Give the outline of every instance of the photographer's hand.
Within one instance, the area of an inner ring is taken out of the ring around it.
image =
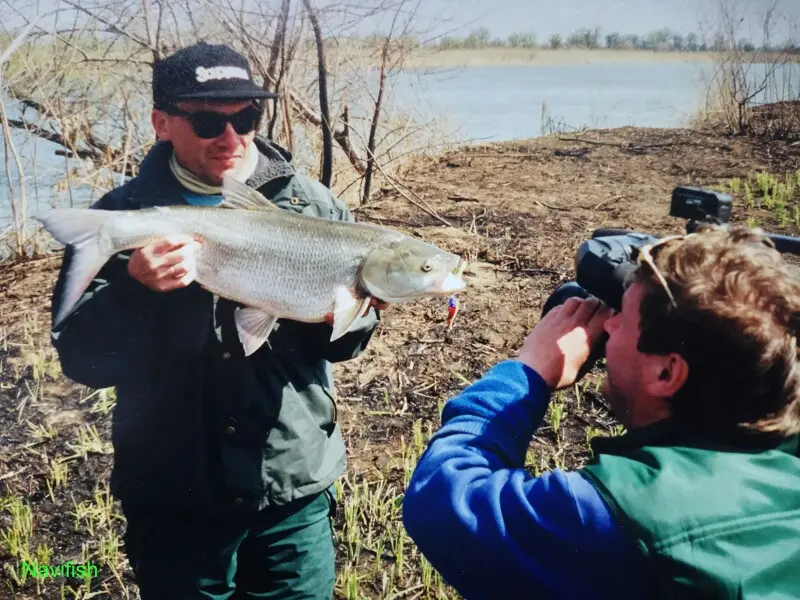
[[[573,384],[581,367],[587,360],[593,347],[602,338],[604,322],[613,315],[613,310],[595,298],[586,299],[570,298],[565,303],[554,308],[540,321],[526,338],[517,359],[535,370],[545,381],[551,389],[560,389]]]

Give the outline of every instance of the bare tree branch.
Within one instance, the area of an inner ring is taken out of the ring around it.
[[[109,32],[115,33],[133,41],[142,47],[150,49],[154,54],[154,56],[157,56],[157,49],[150,46],[146,40],[143,40],[134,35],[123,30],[89,10],[70,0],[62,0],[64,3],[94,19],[107,27]]]
[[[160,26],[162,9],[159,10],[159,20],[158,33],[154,30],[151,17],[150,0],[142,0],[143,15],[145,24],[145,29],[150,48],[153,49],[154,59],[156,62],[162,58],[159,50],[158,41],[158,36],[160,33]]]
[[[367,203],[370,197],[373,174],[376,163],[375,154],[377,132],[383,106],[387,76],[387,72],[399,64],[400,58],[391,63],[391,48],[394,34],[400,14],[406,2],[402,0],[398,5],[394,15],[389,32],[384,41],[381,54],[381,63],[377,95],[375,102],[367,145],[367,163],[364,175],[364,182],[361,199],[362,204]],[[419,0],[412,13],[412,17],[416,14],[421,0]],[[403,53],[401,50],[401,58]]]
[[[194,19],[193,11],[190,7],[189,2],[190,0],[185,0],[185,11],[188,19],[192,28],[192,33],[195,39],[199,39],[199,29]],[[178,41],[183,45],[180,40],[180,37],[178,37]],[[177,26],[177,19],[176,21],[176,28]]]
[[[332,135],[330,121],[330,112],[328,100],[327,81],[327,72],[325,62],[324,46],[321,29],[317,15],[309,0],[302,0],[313,29],[317,50],[319,101],[321,117],[321,124],[323,139],[323,156],[320,180],[326,187],[330,187],[333,167],[332,144]]]
[[[2,127],[5,149],[4,153],[5,159],[6,178],[9,189],[9,199],[14,225],[14,253],[20,256],[25,256],[25,244],[23,232],[23,225],[27,215],[24,175],[22,162],[11,134],[9,121],[5,105],[2,96],[0,96],[0,123]],[[22,43],[39,18],[38,16],[23,29],[0,55],[0,93],[3,89],[3,79],[4,65],[15,51]],[[9,156],[13,156],[19,179],[19,188],[20,196],[19,207],[15,201],[9,162]]]
[[[353,148],[350,140],[349,117],[349,109],[345,104],[341,118],[342,125],[334,133],[334,139],[344,151],[352,165],[360,175],[364,175],[366,171],[363,162]]]
[[[267,70],[268,78],[265,83],[276,81],[276,72],[279,58],[285,42],[291,2],[288,0],[282,0],[281,7],[276,26],[275,34],[271,45],[268,65]]]

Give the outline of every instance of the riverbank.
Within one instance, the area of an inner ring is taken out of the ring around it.
[[[392,64],[408,69],[482,67],[529,66],[560,66],[606,64],[719,64],[728,58],[724,52],[710,51],[684,52],[660,50],[598,48],[594,49],[569,47],[556,49],[539,47],[528,48],[500,46],[490,46],[482,48],[448,48],[428,47],[406,48],[395,47],[390,55]],[[380,68],[381,47],[362,40],[350,40],[344,39],[328,50],[328,69],[334,73],[344,65],[357,65],[361,67]],[[741,54],[741,60],[746,63],[782,64],[791,62],[800,63],[800,55],[789,55],[778,53],[751,52]],[[313,46],[300,50],[305,64],[315,64],[316,51]]]
[[[555,50],[539,48],[485,48],[476,50],[466,49],[429,50],[419,49],[412,53],[405,65],[411,68],[436,67],[510,66],[557,66],[583,64],[636,63],[654,62],[679,63],[713,63],[719,60],[719,54],[711,52],[657,52],[645,50],[619,50],[599,49],[593,50],[572,48]]]
[[[732,221],[757,225],[774,232],[800,235],[800,146],[680,129],[620,128],[523,141],[462,147],[437,158],[417,158],[397,177],[404,187],[384,186],[368,206],[355,209],[356,218],[412,232],[468,259],[467,284],[452,330],[446,328],[447,308],[443,299],[391,306],[367,351],[356,360],[336,365],[339,417],[350,459],[336,522],[338,569],[336,598],[384,599],[402,593],[422,600],[455,596],[427,567],[401,529],[399,509],[406,480],[429,435],[438,425],[442,404],[498,361],[514,356],[525,335],[538,320],[544,301],[557,285],[574,277],[574,252],[596,227],[621,227],[658,234],[681,232],[685,222],[668,217],[670,192],[677,185],[724,185],[736,198]],[[0,598],[54,598],[67,589],[106,593],[111,599],[135,597],[129,567],[119,544],[124,525],[117,505],[108,499],[110,419],[115,400],[113,390],[88,390],[62,377],[48,337],[50,295],[60,261],[55,255],[24,263],[0,263],[0,530],[19,533],[20,542],[40,563],[97,562],[100,576],[88,581],[27,580],[0,586]],[[574,389],[560,394],[529,448],[527,468],[533,473],[557,467],[578,468],[588,459],[588,440],[597,435],[614,435],[621,431],[596,389],[603,373],[597,369]],[[798,183],[781,213],[775,196],[766,201],[755,178],[766,181],[765,172],[785,183],[791,175]],[[0,564],[12,571],[19,556],[0,541]]]

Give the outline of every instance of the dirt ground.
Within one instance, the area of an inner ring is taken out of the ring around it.
[[[677,185],[707,186],[765,171],[779,175],[800,170],[800,146],[691,131],[623,128],[511,143],[466,147],[435,160],[415,163],[401,176],[402,187],[386,184],[368,206],[356,209],[357,218],[409,231],[469,259],[467,283],[453,327],[447,330],[447,300],[428,300],[390,307],[368,350],[356,360],[336,366],[339,414],[350,456],[348,482],[385,481],[402,491],[405,474],[402,460],[417,427],[426,432],[437,428],[442,404],[498,361],[514,355],[522,340],[539,319],[544,301],[557,285],[574,278],[574,251],[597,227],[615,227],[655,234],[683,232],[685,222],[668,216],[671,191]],[[28,263],[0,263],[0,531],[11,527],[8,499],[19,495],[32,507],[34,544],[47,544],[56,563],[81,556],[82,546],[97,554],[103,545],[76,514],[75,505],[92,499],[108,480],[111,464],[109,449],[110,414],[95,394],[61,377],[48,342],[49,296],[59,262],[58,257],[45,257]],[[534,472],[556,466],[578,467],[588,458],[587,435],[613,432],[615,423],[596,389],[602,373],[598,368],[582,384],[560,396],[566,410],[558,428],[549,417],[532,441],[530,467]],[[799,235],[800,217],[782,225],[774,214],[757,203],[749,209],[737,200],[731,221],[755,223],[771,232]],[[90,587],[110,598],[137,597],[123,556]],[[39,590],[34,580],[14,585],[0,566],[0,598],[55,598],[65,584],[51,581]],[[79,429],[87,452],[73,460],[67,485],[48,491],[48,460],[74,454]],[[362,579],[360,597],[384,598],[380,582]],[[421,575],[413,570],[393,584],[398,592],[415,589]],[[110,541],[121,532],[122,522],[114,519],[103,531]],[[0,536],[0,565],[11,558]],[[351,597],[340,580],[336,597]],[[420,597],[449,597],[442,591]],[[79,590],[66,597],[89,597]],[[100,440],[89,441],[94,426]],[[347,527],[340,513],[337,528]]]

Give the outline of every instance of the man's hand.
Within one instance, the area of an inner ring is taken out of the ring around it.
[[[603,303],[593,298],[588,299],[570,298],[564,303],[554,308],[540,321],[526,338],[517,359],[532,368],[542,377],[551,389],[561,389],[574,383],[581,367],[587,360],[593,347],[602,338],[604,322],[612,316],[613,311]]]
[[[368,313],[370,308],[374,308],[378,310],[384,310],[388,308],[390,303],[384,302],[373,297],[370,302],[369,306],[365,311],[362,316],[366,316]]]
[[[191,237],[183,235],[174,235],[137,249],[132,254],[128,263],[128,271],[131,277],[155,291],[168,291],[188,286],[197,276],[196,267],[195,252],[200,248],[200,244]]]
[[[372,297],[369,304],[366,309],[362,314],[361,317],[366,317],[368,314],[370,309],[374,308],[378,310],[384,310],[389,307],[389,303],[377,299]],[[325,316],[325,320],[328,325],[333,326],[334,324],[334,317],[333,313],[327,313]]]

